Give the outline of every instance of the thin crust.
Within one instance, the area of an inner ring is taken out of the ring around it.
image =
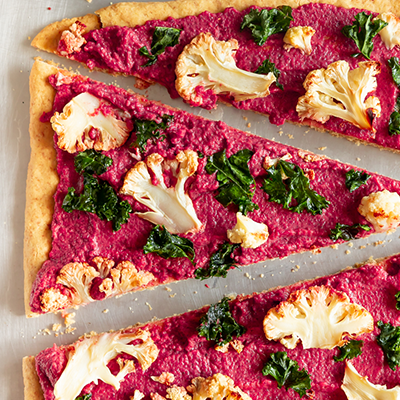
[[[24,390],[24,400],[44,400],[38,377],[36,372],[35,363],[35,356],[23,357],[23,368]],[[370,259],[363,263],[357,264],[355,266],[346,268],[334,275],[340,274],[342,272],[350,270],[359,268],[365,265],[379,265],[385,270],[389,266],[387,262],[395,255],[391,255],[391,256],[374,260],[375,259]],[[254,296],[258,293],[254,293],[249,295],[241,297],[241,301]],[[279,289],[281,287],[274,287],[262,292],[263,293]],[[313,281],[319,277],[309,280],[301,281],[297,283],[308,282]],[[135,325],[135,327],[140,327],[145,325],[150,322],[146,322],[146,323]]]

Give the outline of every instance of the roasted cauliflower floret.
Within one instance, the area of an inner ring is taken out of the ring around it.
[[[43,291],[40,296],[41,307],[42,311],[46,313],[51,312],[57,312],[58,310],[67,308],[71,306],[71,298],[61,293],[61,291],[57,288],[48,288]]]
[[[68,30],[64,30],[61,35],[60,40],[58,44],[58,53],[61,55],[66,57],[75,52],[80,52],[83,45],[86,44],[86,40],[82,37],[82,33],[83,33],[86,27],[85,25],[78,21],[77,21],[71,25]]]
[[[176,174],[177,180],[176,186],[167,188],[164,181],[163,172],[163,165],[167,165],[171,166],[171,162],[165,161],[162,156],[157,153],[153,153],[147,157],[146,162],[138,162],[127,174],[120,192],[132,196],[139,202],[150,208],[153,212],[135,213],[140,217],[149,221],[157,225],[164,225],[169,232],[174,234],[198,231],[202,228],[202,224],[198,218],[194,209],[192,201],[186,192],[184,187],[187,179],[197,171],[198,163],[198,157],[196,152],[190,150],[181,151],[176,157],[176,160],[179,164],[179,170]],[[149,169],[153,171],[158,185],[153,184],[149,173]],[[170,169],[173,171],[177,169],[177,165]]]
[[[293,48],[299,49],[303,54],[310,55],[312,51],[311,38],[315,34],[315,30],[311,27],[307,26],[297,26],[288,29],[283,39],[284,43],[284,49],[289,51]]]
[[[70,289],[71,297],[71,306],[75,306],[88,303],[94,301],[90,295],[90,289],[93,279],[101,275],[94,267],[92,267],[86,263],[74,262],[76,263],[70,263],[62,267],[58,274],[56,283],[61,284]]]
[[[70,153],[74,153],[77,151],[83,151],[87,149],[103,150],[105,151],[122,146],[128,138],[130,130],[125,122],[116,118],[115,114],[111,112],[104,115],[101,109],[101,105],[107,103],[88,93],[81,93],[73,98],[70,102],[65,105],[62,113],[55,112],[50,121],[53,129],[57,134],[58,138],[57,144],[61,150],[65,150]]]
[[[400,45],[400,19],[394,14],[390,12],[386,12],[379,15],[375,17],[389,24],[379,31],[379,34],[386,47],[390,50],[394,48],[396,45]]]
[[[384,191],[372,193],[368,196],[363,197],[357,211],[368,220],[373,226],[376,232],[382,232],[397,228],[400,223],[400,197],[398,193],[390,192],[387,190],[382,190]]]
[[[54,395],[56,399],[73,400],[77,398],[83,387],[92,382],[98,384],[99,379],[106,383],[111,385],[118,391],[120,387],[120,382],[124,379],[126,375],[134,370],[134,365],[132,360],[127,360],[117,361],[120,366],[120,370],[117,375],[113,375],[107,366],[108,362],[123,353],[131,355],[137,359],[143,371],[149,368],[152,363],[157,359],[159,351],[151,338],[149,331],[139,329],[133,333],[126,333],[118,332],[108,333],[83,339],[75,345],[74,349],[69,352],[67,365],[54,386]],[[135,340],[140,340],[143,342],[134,346],[128,344]]]
[[[175,379],[175,377],[172,373],[166,372],[162,372],[160,376],[151,376],[151,379],[156,382],[167,385],[172,385]]]
[[[348,341],[343,337],[353,338],[373,330],[374,326],[374,321],[370,313],[360,305],[352,303],[344,292],[334,292],[331,287],[320,286],[292,292],[287,301],[281,302],[277,307],[270,309],[264,319],[264,332],[268,340],[279,340],[285,347],[293,349],[301,339],[304,349],[313,348],[331,349],[337,346],[341,346]]]
[[[299,98],[296,108],[300,119],[309,118],[325,124],[331,116],[343,119],[353,124],[361,129],[367,129],[375,132],[373,126],[373,117],[380,117],[381,109],[379,98],[371,96],[366,100],[367,95],[376,89],[377,85],[375,75],[380,74],[380,66],[378,62],[369,61],[365,62],[360,62],[358,67],[350,71],[349,64],[345,61],[338,61],[331,64],[325,69],[311,71],[307,76],[303,84],[307,94]]]
[[[362,400],[366,399],[371,400],[400,400],[400,386],[393,387],[392,389],[387,389],[386,385],[375,385],[370,382],[367,377],[362,377],[356,370],[352,364],[348,361],[346,361],[345,375],[343,381],[343,383],[341,387],[349,400]]]
[[[240,243],[243,248],[256,248],[260,246],[266,242],[269,236],[268,229],[266,225],[262,223],[258,223],[254,221],[250,218],[245,216],[239,212],[236,214],[237,218],[237,222],[233,229],[227,231],[227,236],[229,240],[233,243]]]
[[[207,90],[211,89],[215,94],[230,94],[238,101],[254,98],[264,97],[269,95],[269,86],[277,80],[272,72],[267,75],[258,74],[239,69],[236,65],[234,55],[238,48],[238,42],[234,39],[227,41],[216,41],[210,33],[201,33],[192,40],[184,49],[178,58],[175,71],[177,77],[175,86],[180,96],[184,99],[197,105],[201,105],[203,102],[201,95],[195,89],[200,86]]]
[[[138,271],[132,263],[128,261],[123,261],[110,270],[110,276],[103,280],[102,284],[99,286],[99,290],[105,293],[107,297],[123,294],[131,291],[147,284],[154,279],[154,275],[152,273],[145,271]]]

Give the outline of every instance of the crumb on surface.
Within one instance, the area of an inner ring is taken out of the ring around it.
[[[361,158],[360,157],[356,157],[357,162],[358,161],[361,161]]]
[[[65,333],[71,333],[73,334],[76,329],[76,327],[69,326],[71,327],[67,327],[65,331]]]
[[[58,323],[57,324],[53,324],[52,327],[52,331],[54,332],[58,332],[61,328],[62,325]]]
[[[316,264],[317,262],[318,261],[313,261],[313,264]]]
[[[243,119],[246,121],[249,119],[245,116],[243,116]]]
[[[264,276],[264,274],[260,274],[260,278],[263,278]]]
[[[74,324],[75,322],[75,317],[76,313],[72,312],[73,313],[68,313],[64,315],[64,323],[67,328]]]
[[[321,146],[323,147],[318,147],[318,150],[323,151],[327,149],[327,146]]]
[[[165,290],[169,292],[172,292],[172,289],[168,287],[165,287]]]
[[[287,134],[288,138],[290,139],[294,139],[294,136],[291,134]]]
[[[170,298],[173,298],[178,294],[176,293],[169,295]]]
[[[379,241],[374,242],[374,246],[376,246],[380,245],[384,243],[385,242],[381,240]]]
[[[338,248],[338,244],[334,244],[330,246],[331,248],[337,250]]]
[[[251,128],[251,123],[248,123],[247,126],[249,128]]]
[[[359,245],[359,249],[364,249],[367,247],[365,245],[361,245],[360,247]]]
[[[297,269],[300,269],[300,265],[295,265],[296,270]]]
[[[355,245],[351,242],[347,244],[349,248],[350,247],[353,247]]]
[[[153,309],[151,305],[147,302],[145,304],[147,305],[150,311]]]
[[[105,314],[109,312],[109,310],[107,309],[105,309],[101,312]]]
[[[345,253],[347,255],[351,253],[351,251],[350,250],[346,250]]]
[[[312,252],[311,253],[315,255],[320,254],[322,252],[321,249],[314,249],[310,251]]]

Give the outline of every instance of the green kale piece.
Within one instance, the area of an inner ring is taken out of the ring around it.
[[[195,270],[195,278],[203,280],[212,277],[226,277],[229,269],[233,266],[235,266],[236,262],[232,256],[235,250],[240,247],[240,244],[233,244],[226,242],[222,245],[221,249],[211,255],[210,259],[209,268],[199,268]]]
[[[359,223],[352,225],[353,226],[337,223],[334,229],[332,229],[329,236],[331,240],[336,241],[339,239],[344,239],[342,240],[348,241],[354,239],[359,232],[359,229],[362,229],[366,231],[370,231],[372,229],[367,225],[361,224]]]
[[[289,358],[286,352],[278,352],[270,354],[270,359],[266,364],[262,371],[264,376],[271,375],[277,382],[279,388],[285,387],[286,389],[291,388],[295,391],[302,397],[306,395],[306,391],[311,388],[311,381],[310,376],[305,369],[299,370],[299,366],[297,362]]]
[[[393,57],[388,60],[388,63],[391,69],[393,79],[397,86],[400,87],[400,69],[399,58],[397,57]]]
[[[392,136],[399,135],[400,133],[400,113],[397,111],[395,111],[391,113],[389,123],[389,135]]]
[[[97,151],[92,149],[90,149],[79,153],[75,156],[74,163],[75,169],[77,173],[81,174],[83,173],[100,175],[106,172],[108,168],[113,164],[112,158],[108,157]]]
[[[351,193],[367,182],[370,177],[370,175],[363,171],[356,171],[353,169],[349,170],[351,171],[346,172],[346,177],[345,184]]]
[[[92,396],[92,394],[90,393],[85,395],[75,398],[77,399],[74,400],[90,400]]]
[[[263,61],[263,62],[258,68],[255,72],[255,73],[262,74],[266,74],[266,75],[271,72],[273,73],[276,79],[276,85],[279,89],[284,90],[282,84],[279,83],[279,78],[281,74],[280,70],[277,68],[273,62],[269,61],[269,57]]]
[[[299,213],[305,210],[313,214],[311,215],[321,214],[323,209],[327,208],[330,203],[329,201],[310,188],[309,178],[305,176],[303,170],[295,164],[287,162],[279,159],[278,163],[267,170],[268,175],[263,184],[262,188],[269,196],[269,200],[283,205],[284,208]],[[296,204],[292,204],[295,199]]]
[[[400,135],[400,96],[398,96],[394,109],[390,116],[389,125],[389,135],[391,136]],[[394,81],[400,90],[400,69],[399,58],[393,57],[387,60],[392,72],[392,76]]]
[[[118,231],[121,227],[121,225],[127,222],[132,211],[130,204],[126,201],[121,201],[112,187],[108,182],[100,180],[94,176],[84,173],[84,185],[83,192],[79,195],[77,195],[72,187],[68,188],[68,192],[63,201],[62,208],[67,212],[71,212],[75,210],[88,212],[96,214],[102,220],[112,221],[113,225],[113,231]]]
[[[337,357],[335,355],[334,360],[334,361],[338,362],[343,361],[346,359],[352,359],[362,354],[362,350],[363,342],[362,340],[350,340],[348,343],[343,346],[339,347],[340,353]]]
[[[175,234],[170,234],[164,226],[156,225],[151,231],[147,240],[146,244],[143,249],[144,254],[155,253],[165,259],[174,258],[179,258],[184,257],[189,259],[194,264],[195,253],[194,250],[194,245],[192,241],[186,238],[181,237]]]
[[[246,27],[250,29],[255,43],[261,46],[264,44],[270,35],[281,32],[285,32],[289,27],[291,21],[293,21],[291,6],[283,6],[273,9],[267,10],[265,9],[261,10],[253,9],[247,14],[243,18],[241,25],[241,30],[245,29]]]
[[[400,310],[400,291],[395,294],[396,304],[396,309],[399,310]]]
[[[206,337],[207,340],[213,340],[217,342],[218,346],[222,346],[227,344],[233,340],[233,336],[240,337],[246,332],[246,328],[238,324],[231,314],[227,296],[225,297],[218,303],[210,306],[209,310],[207,312],[200,320],[200,326],[197,328],[199,336]]]
[[[150,53],[146,46],[139,49],[140,54],[150,59],[146,64],[142,65],[145,67],[150,66],[156,63],[159,55],[163,53],[167,47],[172,47],[178,44],[181,30],[179,29],[164,27],[156,27],[153,35],[151,47]]]
[[[384,27],[388,25],[387,23],[379,19],[373,20],[374,16],[371,14],[367,14],[364,12],[360,12],[355,16],[355,20],[352,25],[344,26],[342,29],[342,33],[347,37],[354,40],[360,52],[355,55],[356,57],[360,54],[364,55],[368,59],[369,59],[374,46],[372,40]]]
[[[249,170],[248,163],[253,154],[250,150],[246,149],[241,150],[227,158],[225,149],[222,151],[214,154],[209,157],[205,169],[210,175],[217,171],[216,178],[219,183],[218,193],[215,198],[226,207],[230,204],[236,204],[242,214],[246,215],[247,213],[259,208],[256,204],[251,201],[255,190],[255,181]]]
[[[400,365],[400,327],[393,326],[389,323],[386,324],[379,320],[377,323],[378,328],[381,329],[381,333],[377,336],[377,343],[381,346],[384,353],[387,359],[390,368],[394,371],[396,370],[396,367]]]
[[[165,114],[161,117],[162,121],[158,123],[153,120],[136,120],[134,124],[134,130],[136,133],[136,141],[134,142],[134,146],[139,147],[140,151],[143,152],[145,151],[145,147],[149,139],[153,140],[153,141],[159,138],[165,138],[165,135],[162,135],[160,131],[165,130],[171,122],[173,120],[173,116]]]

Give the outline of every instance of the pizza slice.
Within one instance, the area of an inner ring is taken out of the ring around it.
[[[400,8],[397,2],[353,1],[331,1],[326,5],[314,0],[300,6],[297,1],[248,0],[244,1],[201,1],[180,0],[171,2],[149,3],[119,3],[100,10],[96,14],[54,23],[43,29],[32,42],[33,46],[80,62],[92,69],[98,69],[114,74],[133,75],[139,79],[138,87],[145,87],[150,83],[156,82],[166,87],[172,98],[181,97],[192,106],[214,108],[219,100],[240,109],[250,110],[267,115],[273,124],[282,125],[285,121],[308,125],[320,130],[326,130],[335,135],[396,151],[400,149],[400,116],[398,103],[400,79],[398,75],[400,50],[399,43],[400,21],[395,14],[400,14]]]
[[[310,250],[396,228],[400,222],[400,182],[334,160],[233,129],[220,121],[210,121],[147,99],[113,86],[108,86],[37,60],[31,72],[31,136],[32,154],[28,172],[25,242],[25,282],[27,314],[31,315],[57,311],[133,291],[188,278],[206,279],[212,276],[225,276],[230,268]]]
[[[79,399],[102,400],[112,398],[136,400],[179,400],[204,399],[219,400],[316,399],[332,400],[379,399],[397,399],[400,392],[400,352],[397,345],[400,335],[398,303],[399,293],[400,256],[396,255],[376,262],[371,261],[358,268],[352,268],[338,274],[248,296],[242,295],[231,301],[227,298],[214,305],[180,315],[110,333],[86,335],[69,346],[54,346],[41,352],[35,357],[26,357],[23,362],[24,370],[25,400]]]

